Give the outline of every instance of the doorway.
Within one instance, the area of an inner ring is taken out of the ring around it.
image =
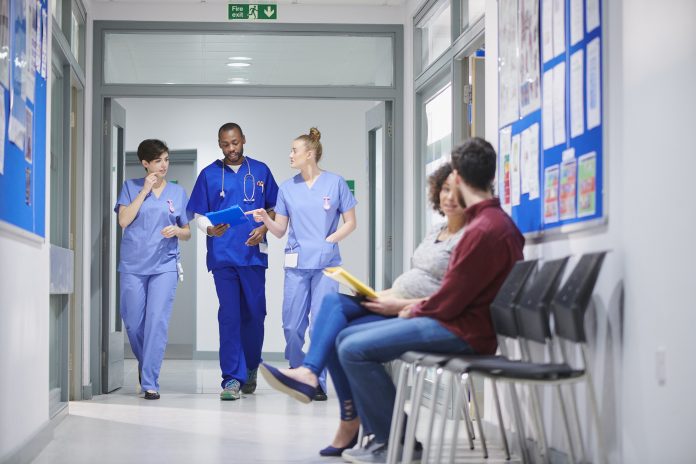
[[[197,254],[196,250],[197,230],[195,223],[191,222],[190,227],[192,234],[190,241],[179,241],[181,257],[180,262],[184,268],[184,281],[178,283],[169,325],[168,342],[165,353],[165,359],[193,359],[193,354],[196,344],[196,310]],[[167,181],[181,185],[188,194],[192,191],[198,173],[197,164],[197,153],[195,149],[172,150],[170,146],[169,156],[170,162]],[[143,177],[143,169],[136,152],[130,151],[126,153],[125,178],[129,179]],[[135,359],[127,337],[125,337],[124,352],[124,357],[128,359]]]

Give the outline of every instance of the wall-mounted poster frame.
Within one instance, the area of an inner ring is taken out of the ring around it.
[[[532,238],[584,229],[607,223],[604,198],[603,103],[601,0],[499,0],[499,135],[498,192],[503,206],[526,236]]]
[[[0,133],[0,229],[42,243],[45,238],[46,187],[46,102],[47,98],[46,73],[46,62],[48,41],[43,38],[48,32],[48,13],[47,0],[0,0],[0,105],[2,126]]]

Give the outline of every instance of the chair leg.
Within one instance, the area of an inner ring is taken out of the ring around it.
[[[398,455],[398,451],[401,441],[401,431],[403,427],[404,418],[405,414],[404,409],[406,397],[406,393],[409,374],[413,365],[403,362],[400,367],[397,385],[395,402],[392,417],[388,447],[387,462],[391,463],[395,463]]]
[[[430,447],[431,447],[433,431],[439,393],[439,389],[443,372],[443,368],[438,367],[435,372],[433,387],[433,391],[431,397],[431,413],[428,421],[428,425],[423,445],[423,451],[422,462],[427,463],[430,456]]]
[[[501,439],[504,447],[506,458],[508,460],[510,460],[510,451],[505,430],[501,409],[496,381],[493,378],[492,381],[493,392],[495,404],[499,427],[501,435]]]
[[[578,463],[577,459],[574,445],[569,423],[568,416],[560,384],[555,386],[558,394],[559,405],[561,409],[561,413],[564,424],[570,457],[571,463]]]
[[[448,408],[453,389],[451,388],[454,381],[454,377],[450,372],[445,372],[447,375],[447,380],[445,384],[444,400],[442,407],[440,421],[438,425],[438,441],[435,449],[437,450],[435,462],[440,464],[442,457],[442,448],[444,447],[445,441],[444,437],[447,420],[447,416]],[[452,443],[453,447],[456,443]]]
[[[479,435],[481,439],[481,442],[483,453],[484,458],[488,458],[488,452],[480,414],[475,389],[473,384],[473,380],[470,375],[468,378],[469,387],[471,392],[473,406],[476,417],[477,425],[479,431]]]
[[[569,385],[571,398],[572,410],[577,431],[580,447],[580,462],[586,462],[587,451],[586,450],[583,433],[578,410],[577,400],[575,392],[575,384]]]
[[[588,388],[588,396],[590,401],[592,414],[593,417],[597,441],[597,445],[599,457],[599,462],[603,464],[607,463],[606,450],[602,433],[601,432],[599,417],[598,404],[590,370],[590,368],[585,361],[586,369],[586,376]]]
[[[469,432],[472,440],[476,440],[476,435],[469,405],[471,400],[471,392],[470,394],[468,379],[464,386],[465,394],[464,401],[462,407],[462,413]]]
[[[453,417],[454,421],[452,435],[451,434],[452,447],[450,451],[450,456],[449,463],[453,464],[456,453],[456,444],[458,440],[458,433],[460,420],[459,418],[460,414],[467,415],[469,410],[463,411],[463,406],[467,400],[465,397],[466,393],[466,389],[464,385],[465,380],[464,379],[467,374],[463,374],[453,374],[456,380],[457,390],[455,394],[453,409]],[[470,449],[473,450],[474,446],[473,439],[469,428],[467,424],[466,431]],[[465,416],[463,420],[468,420]]]
[[[528,454],[526,443],[526,435],[523,424],[521,410],[516,386],[513,382],[509,383],[510,392],[513,408],[513,414],[515,422],[517,428],[518,444],[520,447],[520,452],[523,463],[532,463],[531,459]]]
[[[416,378],[411,397],[411,412],[407,420],[406,433],[403,445],[402,462],[409,463],[412,461],[414,447],[416,440],[416,431],[422,397],[424,382],[427,369],[421,366],[416,366]]]
[[[542,458],[544,463],[549,464],[550,460],[548,445],[542,416],[538,391],[535,385],[531,385],[530,388],[532,407],[533,411],[532,415],[535,426],[540,447],[543,455]]]

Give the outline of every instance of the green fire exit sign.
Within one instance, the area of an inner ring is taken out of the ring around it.
[[[230,3],[228,6],[228,20],[277,20],[277,4],[234,4]]]

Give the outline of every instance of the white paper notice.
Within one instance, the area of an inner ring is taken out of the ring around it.
[[[586,29],[588,33],[597,28],[600,24],[600,19],[599,0],[587,0],[586,7]]]
[[[0,174],[4,174],[5,143],[5,120],[6,122],[5,113],[5,96],[4,92],[0,87]]]
[[[584,132],[584,110],[583,81],[584,73],[583,64],[584,52],[581,48],[571,56],[570,69],[570,117],[571,137],[576,137],[580,135]]]
[[[542,16],[541,18],[542,22],[541,26],[542,48],[542,56],[543,62],[547,62],[554,56],[553,49],[553,0],[542,0]]]
[[[543,76],[542,87],[542,116],[543,138],[543,148],[548,149],[554,146],[553,105],[553,69],[545,72]]]
[[[519,93],[520,83],[518,43],[518,17],[517,2],[506,2],[506,8],[499,8],[499,123],[501,127],[519,120]]]
[[[565,143],[566,139],[565,114],[565,62],[562,62],[553,68],[553,117],[554,121],[553,125],[554,131],[554,145]]]
[[[600,68],[600,39],[596,38],[587,44],[587,68],[586,72],[587,88],[587,129],[589,130],[600,125],[601,121],[601,91]]]
[[[553,0],[553,38],[554,56],[557,56],[565,51],[565,0]]]
[[[519,45],[519,61],[520,67],[519,86],[520,112],[523,117],[534,111],[538,110],[540,106],[540,72],[539,49],[539,5],[538,0],[520,0],[519,7],[520,22],[519,29],[520,36]]]
[[[584,9],[583,8],[583,0],[570,0],[570,42],[571,46],[574,45],[582,40],[584,35],[583,24]]]
[[[520,180],[521,179],[520,172],[520,134],[516,134],[512,136],[511,145],[511,165],[510,169],[511,175],[511,200],[512,206],[516,206],[520,204],[521,189]]]
[[[539,124],[535,123],[527,129],[528,133],[530,158],[527,174],[529,186],[529,201],[538,198],[540,194],[540,183],[539,162],[540,158],[539,141]]]

